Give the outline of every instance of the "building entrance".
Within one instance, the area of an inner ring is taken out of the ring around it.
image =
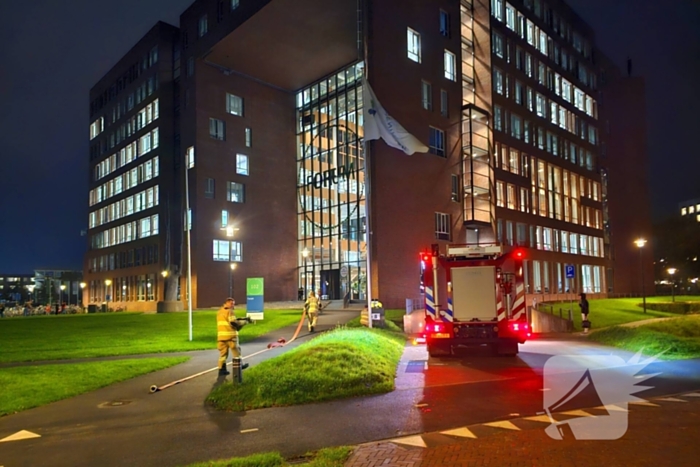
[[[341,299],[340,274],[340,269],[334,269],[332,270],[325,270],[321,271],[321,294],[323,299],[332,300],[336,300]]]

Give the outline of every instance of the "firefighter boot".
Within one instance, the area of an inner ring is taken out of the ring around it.
[[[221,376],[225,376],[230,374],[230,373],[226,368],[226,364],[224,364],[222,368],[219,368],[219,372],[218,375]]]

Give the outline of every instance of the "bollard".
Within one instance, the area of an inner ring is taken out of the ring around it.
[[[233,382],[236,383],[242,383],[242,361],[240,357],[234,357],[232,363],[232,370]]]

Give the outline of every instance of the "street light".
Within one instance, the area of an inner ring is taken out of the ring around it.
[[[675,293],[674,289],[675,289],[674,275],[677,271],[677,269],[675,268],[668,268],[667,271],[671,277],[671,284],[672,298],[672,302],[675,302]]]
[[[63,304],[62,299],[62,294],[65,289],[66,289],[66,285],[65,284],[61,284],[59,288],[60,288],[59,304],[61,305]]]
[[[107,279],[104,281],[105,287],[105,300],[106,302],[110,301],[108,299],[109,296],[108,291],[108,287],[110,287],[112,283],[111,279]]]
[[[645,315],[646,313],[646,298],[645,293],[644,274],[643,261],[642,256],[642,252],[643,248],[647,242],[644,238],[639,238],[634,242],[639,249],[640,255],[640,266],[642,286],[643,308]]]
[[[167,270],[165,270],[161,272],[162,277],[167,278],[169,274]]]
[[[85,282],[80,282],[79,287],[80,285],[81,293],[79,305],[82,308],[84,305],[84,290],[87,285]]]
[[[233,271],[236,269],[237,265],[235,262],[231,262],[233,263],[230,263],[229,278],[229,297],[233,298]]]

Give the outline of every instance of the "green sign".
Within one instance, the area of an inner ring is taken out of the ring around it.
[[[260,320],[264,319],[263,313],[264,309],[264,278],[247,278],[247,297],[246,308],[247,316],[254,320]]]

